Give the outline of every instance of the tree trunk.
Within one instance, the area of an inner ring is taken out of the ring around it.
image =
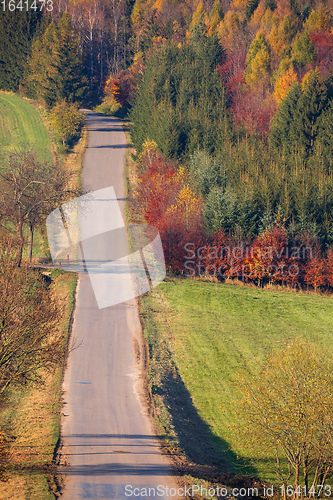
[[[115,0],[113,0],[112,6],[113,10],[114,31],[114,63],[113,63],[115,74],[118,74],[119,70],[119,57],[118,36],[118,22],[116,10],[115,5]]]
[[[23,231],[23,223],[21,220],[17,225],[17,236],[18,240],[17,253],[16,263],[17,267],[21,267],[23,248],[24,244]]]
[[[33,245],[34,229],[33,225],[29,224],[29,232],[28,251],[28,255],[29,265],[31,265],[32,261]]]
[[[101,24],[100,29],[100,82],[98,92],[98,94],[99,96],[102,88],[103,80],[103,28],[102,24]],[[103,21],[102,19],[101,23],[102,23]]]

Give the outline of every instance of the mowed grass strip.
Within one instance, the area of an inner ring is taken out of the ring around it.
[[[247,380],[259,372],[268,353],[282,348],[293,339],[301,337],[331,351],[333,315],[333,298],[311,294],[294,293],[215,283],[204,281],[174,278],[169,279],[142,299],[143,323],[147,325],[146,312],[150,310],[149,325],[151,338],[157,338],[160,343],[168,336],[166,343],[171,345],[172,355],[180,376],[200,417],[210,431],[212,444],[218,452],[227,459],[235,472],[244,474],[251,473],[268,482],[279,482],[274,470],[275,460],[274,450],[259,450],[252,443],[240,438],[241,423],[238,410],[243,394],[239,386],[239,376],[244,374]],[[168,317],[169,333],[161,320],[161,316]],[[250,468],[242,467],[242,463],[248,464]]]
[[[0,92],[0,150],[8,152],[15,151],[24,148],[24,149],[31,148],[35,151],[41,161],[49,162],[53,161],[50,138],[47,130],[40,115],[33,105],[29,101],[14,94]]]

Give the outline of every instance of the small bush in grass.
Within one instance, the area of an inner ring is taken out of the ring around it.
[[[51,124],[53,129],[64,146],[69,145],[80,135],[80,132],[84,123],[84,117],[80,112],[77,104],[68,103],[65,101],[61,101],[53,107],[50,113]]]
[[[103,100],[101,104],[94,109],[94,111],[108,115],[112,116],[119,111],[121,107],[119,103],[118,103],[111,97],[110,96],[106,96]]]

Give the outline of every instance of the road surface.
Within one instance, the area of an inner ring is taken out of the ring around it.
[[[73,335],[77,348],[70,353],[64,380],[64,400],[61,435],[63,444],[62,457],[69,465],[60,469],[66,481],[61,500],[101,499],[148,498],[142,488],[156,488],[155,498],[172,498],[162,494],[166,487],[170,488],[177,487],[171,475],[170,464],[161,452],[143,401],[140,395],[141,381],[135,359],[133,339],[140,339],[140,324],[135,300],[99,310],[88,275],[80,272],[73,328]],[[83,176],[83,185],[93,191],[113,185],[123,213],[125,196],[124,177],[124,162],[126,147],[126,139],[119,120],[87,111],[86,120],[89,131],[89,141],[84,161]],[[152,489],[150,497],[154,498]]]

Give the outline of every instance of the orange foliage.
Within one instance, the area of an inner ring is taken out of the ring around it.
[[[291,67],[277,79],[274,90],[274,96],[277,102],[280,103],[288,93],[291,88],[298,82],[296,73],[292,67]]]

